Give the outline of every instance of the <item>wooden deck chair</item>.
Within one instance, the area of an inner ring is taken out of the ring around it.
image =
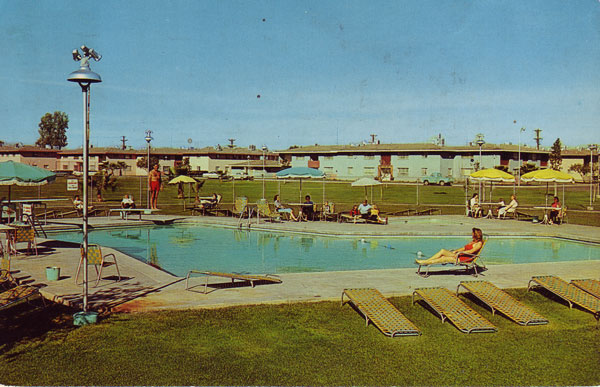
[[[10,232],[12,234],[9,238],[9,251],[15,254],[19,253],[17,249],[17,243],[26,242],[27,244],[27,251],[28,255],[31,251],[34,251],[36,256],[38,255],[37,250],[37,245],[35,236],[35,232],[32,226],[14,226],[15,230]]]
[[[457,295],[461,286],[488,306],[491,310],[493,316],[497,310],[516,323],[526,326],[547,324],[548,320],[515,299],[508,294],[491,283],[487,281],[461,281],[457,287]]]
[[[97,275],[96,284],[93,286],[97,286],[101,278],[103,268],[114,264],[116,267],[118,278],[117,282],[121,280],[121,277],[117,262],[116,257],[112,252],[103,256],[100,245],[95,244],[88,244],[88,265],[94,265]],[[81,256],[78,267],[75,281],[78,285],[78,277],[84,263],[85,259],[83,245],[81,248]],[[108,262],[104,260],[108,257],[112,257],[113,262]]]
[[[600,299],[600,281],[593,279],[584,279],[580,280],[572,280],[571,283],[581,289],[587,292]]]
[[[598,322],[600,322],[600,299],[572,284],[567,282],[556,276],[533,276],[528,284],[528,290],[537,285],[547,290],[566,301],[571,309],[574,304],[592,313]]]
[[[343,289],[341,302],[342,306],[347,302],[355,306],[365,318],[367,327],[370,321],[385,335],[390,337],[403,336],[413,336],[421,334],[420,330],[409,320],[388,300],[376,289],[362,288],[364,289]],[[344,295],[348,297],[348,301],[344,302]]]
[[[260,199],[257,203],[257,207],[258,215],[267,221],[275,222],[279,222],[281,221],[281,217],[279,213],[271,211],[269,204],[266,200],[267,199]]]
[[[232,273],[216,272],[208,271],[190,270],[186,277],[186,284],[185,289],[188,290],[190,289],[189,282],[190,277],[194,274],[199,274],[204,275],[206,279],[205,284],[204,294],[207,294],[208,278],[212,276],[217,277],[230,278],[232,283],[237,279],[237,280],[249,282],[254,289],[255,283],[260,281],[264,282],[277,283],[282,283],[281,279],[275,276],[269,274],[261,275],[244,274]]]
[[[412,303],[415,304],[415,296],[419,296],[424,301],[436,312],[440,315],[442,323],[447,319],[451,321],[455,327],[464,333],[477,333],[496,332],[497,328],[474,310],[469,307],[447,288],[425,288],[415,289],[412,296]]]
[[[426,271],[422,273],[421,269],[423,265],[419,265],[418,269],[417,274],[425,278],[430,277],[429,270],[431,266],[446,265],[452,265],[456,267],[464,267],[466,272],[472,269],[474,278],[478,276],[478,268],[486,268],[485,264],[482,262],[481,255],[484,248],[487,242],[487,238],[485,238],[481,247],[476,254],[462,254],[465,255],[469,255],[473,258],[471,260],[462,262],[457,258],[456,262],[452,263],[446,263],[431,265],[426,265]]]

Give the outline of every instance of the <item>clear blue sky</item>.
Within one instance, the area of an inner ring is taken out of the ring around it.
[[[0,140],[33,144],[38,137],[37,124],[44,113],[59,110],[69,114],[68,148],[82,145],[82,98],[79,86],[65,80],[78,66],[70,52],[84,43],[103,55],[101,62],[92,62],[92,69],[101,75],[104,83],[92,86],[91,143],[97,146],[118,146],[123,134],[133,148],[145,147],[145,129],[154,130],[154,146],[187,147],[189,137],[195,147],[228,143],[227,138],[236,138],[236,145],[265,144],[271,149],[284,149],[292,145],[357,143],[375,133],[382,142],[424,142],[441,132],[449,145],[463,145],[481,131],[489,143],[518,142],[520,126],[527,127],[521,141],[532,146],[535,127],[542,129],[543,146],[550,146],[558,136],[567,146],[600,142],[600,0],[484,1],[284,1],[30,1],[0,0]]]

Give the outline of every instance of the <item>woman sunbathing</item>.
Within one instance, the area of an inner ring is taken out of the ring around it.
[[[474,256],[479,252],[483,245],[483,237],[482,230],[478,228],[472,228],[472,241],[463,247],[455,250],[447,250],[443,249],[428,259],[422,260],[416,260],[415,262],[420,265],[425,265],[451,263],[466,262],[472,261]]]

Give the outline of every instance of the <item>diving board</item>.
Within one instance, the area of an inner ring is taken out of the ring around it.
[[[269,274],[263,275],[256,275],[244,274],[232,273],[216,272],[208,271],[190,270],[187,275],[186,280],[186,290],[190,289],[189,288],[189,279],[192,274],[197,274],[204,275],[206,278],[204,294],[208,293],[207,292],[208,282],[208,278],[212,276],[215,277],[231,278],[232,283],[236,280],[250,282],[251,286],[254,287],[256,282],[260,281],[274,283],[280,283],[283,281],[281,279],[276,277]]]
[[[526,306],[512,297],[508,294],[491,283],[487,281],[461,281],[457,287],[457,296],[458,291],[461,286],[488,306],[492,311],[493,316],[496,310],[500,312],[510,319],[521,325],[538,325],[547,324],[548,320],[544,317]]]
[[[342,293],[342,307],[345,303],[344,300],[344,294],[348,298],[347,302],[351,303],[362,313],[366,320],[367,327],[370,320],[383,334],[390,337],[403,336],[413,336],[421,334],[420,330],[409,320],[388,300],[376,289],[368,288],[359,288],[355,289],[344,289]]]
[[[486,319],[468,306],[449,290],[445,288],[435,287],[437,288],[421,288],[417,289],[413,292],[412,301],[414,306],[415,300],[415,296],[419,296],[432,308],[439,314],[443,324],[446,318],[451,321],[458,330],[464,333],[477,333],[496,332],[497,328]]]

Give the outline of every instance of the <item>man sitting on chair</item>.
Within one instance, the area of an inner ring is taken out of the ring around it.
[[[131,197],[127,194],[125,194],[123,199],[122,200],[121,204],[121,208],[128,209],[126,208],[130,208],[132,209],[136,208],[133,198]]]

